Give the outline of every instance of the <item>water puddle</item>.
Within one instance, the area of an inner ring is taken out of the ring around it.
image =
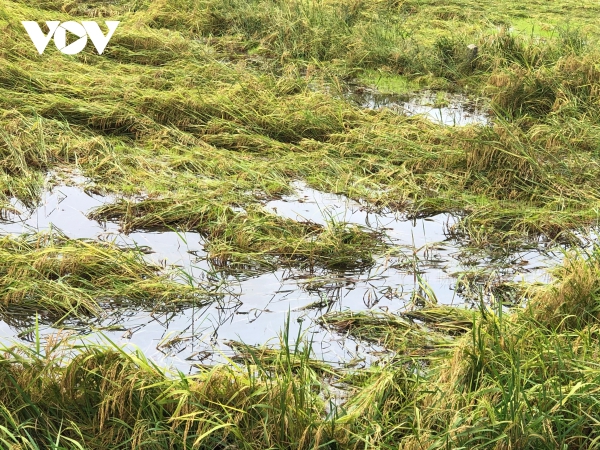
[[[421,115],[435,123],[448,126],[462,126],[474,124],[491,125],[491,119],[482,102],[474,101],[461,94],[439,93],[431,91],[424,91],[410,95],[388,94],[379,92],[375,90],[366,88],[360,88],[352,90],[348,97],[362,107],[375,110],[386,108],[408,116]]]
[[[374,212],[368,206],[349,199],[345,196],[325,193],[311,188],[302,183],[293,183],[296,195],[267,203],[266,207],[275,213],[294,220],[309,220],[324,225],[331,220],[370,227],[384,232],[388,239],[402,255],[393,259],[381,259],[372,271],[382,275],[391,271],[397,274],[402,272],[402,268],[416,269],[424,274],[423,280],[438,288],[447,287],[456,280],[455,274],[467,272],[487,267],[499,274],[522,275],[516,279],[532,281],[546,274],[544,269],[554,265],[562,260],[562,254],[557,247],[553,251],[537,246],[527,249],[522,249],[498,253],[480,252],[465,247],[465,243],[448,238],[449,230],[458,223],[458,218],[451,214],[441,214],[416,220],[409,220],[394,212]],[[452,297],[440,297],[439,302],[448,304],[452,303]],[[411,270],[410,276],[414,276],[415,270]]]
[[[369,364],[382,356],[382,349],[375,345],[364,344],[314,324],[317,318],[329,311],[400,310],[421,299],[435,300],[443,304],[468,306],[479,299],[469,297],[464,280],[478,289],[483,297],[491,294],[491,287],[510,281],[527,280],[546,280],[545,267],[556,265],[563,257],[560,253],[544,252],[538,248],[510,253],[501,258],[485,254],[475,255],[465,250],[460,243],[447,238],[447,232],[458,220],[447,213],[410,222],[392,213],[374,213],[366,206],[342,196],[324,193],[294,182],[295,195],[266,203],[265,208],[279,215],[297,220],[308,220],[325,225],[330,220],[358,224],[383,231],[394,250],[393,254],[379,257],[370,270],[341,272],[318,270],[283,269],[254,276],[218,272],[211,267],[203,250],[203,241],[198,233],[154,232],[134,232],[127,235],[120,233],[118,224],[94,222],[85,216],[91,209],[116,199],[88,193],[78,186],[58,186],[45,193],[39,207],[33,211],[13,214],[0,223],[0,233],[18,234],[57,226],[69,237],[108,240],[121,245],[145,247],[146,259],[169,269],[177,265],[189,276],[180,278],[215,292],[215,303],[204,307],[191,307],[160,314],[145,310],[110,311],[101,321],[73,328],[75,332],[90,335],[91,339],[102,340],[100,332],[118,344],[135,344],[150,358],[186,371],[193,365],[219,361],[234,354],[227,342],[235,339],[251,345],[280,344],[277,338],[289,314],[290,337],[305,329],[318,357],[336,364]],[[0,322],[0,339],[33,339],[32,331]],[[44,336],[57,330],[47,324],[41,331]]]
[[[135,246],[147,248],[149,261],[163,265],[182,265],[189,269],[189,253],[197,255],[204,254],[202,244],[197,233],[157,232],[133,232],[127,235],[121,233],[118,224],[109,222],[103,223],[88,219],[86,215],[89,211],[104,204],[113,202],[116,198],[109,196],[103,196],[87,192],[80,186],[61,185],[44,192],[38,207],[32,211],[28,211],[19,201],[11,201],[14,211],[6,214],[0,222],[0,235],[12,235],[57,229],[63,232],[71,239],[93,239],[106,242],[112,242],[121,246]]]

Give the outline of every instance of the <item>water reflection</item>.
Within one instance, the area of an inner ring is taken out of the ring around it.
[[[409,116],[416,115],[421,115],[438,124],[450,126],[463,126],[473,124],[490,125],[491,121],[490,116],[484,109],[482,104],[472,100],[463,95],[446,93],[441,96],[437,93],[432,91],[423,91],[409,95],[389,94],[378,92],[371,89],[362,88],[351,91],[347,96],[353,101],[364,108],[377,109],[387,108]]]
[[[393,252],[377,258],[375,266],[363,271],[336,271],[317,269],[310,272],[292,268],[257,274],[235,273],[212,266],[203,249],[205,243],[196,232],[134,232],[128,235],[120,233],[118,224],[100,223],[87,219],[86,212],[114,199],[89,193],[77,186],[59,186],[45,194],[38,209],[11,216],[0,224],[3,233],[19,234],[28,231],[59,227],[68,237],[108,240],[124,245],[141,247],[148,261],[162,266],[182,282],[189,283],[214,293],[213,302],[207,306],[179,306],[170,310],[106,308],[104,316],[89,323],[67,323],[60,326],[98,340],[104,335],[116,343],[137,345],[149,358],[188,371],[193,365],[223,360],[234,353],[227,344],[231,339],[251,344],[278,343],[278,336],[288,314],[290,318],[290,335],[295,336],[302,329],[312,341],[317,356],[334,363],[360,360],[368,364],[382,355],[382,348],[360,342],[313,324],[319,316],[330,311],[400,310],[424,299],[445,304],[470,307],[474,288],[483,295],[490,295],[493,287],[507,281],[545,279],[544,268],[555,265],[563,255],[535,248],[515,251],[499,258],[488,253],[474,254],[460,242],[447,238],[448,231],[458,220],[448,213],[411,221],[390,212],[374,212],[367,206],[350,200],[343,196],[324,193],[295,182],[296,195],[266,203],[265,208],[284,217],[324,224],[329,220],[359,224],[384,232]],[[2,338],[34,339],[35,316],[17,316],[6,310],[0,328]],[[46,318],[40,316],[42,336],[57,331]]]

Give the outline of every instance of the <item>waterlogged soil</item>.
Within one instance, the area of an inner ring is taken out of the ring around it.
[[[483,100],[473,100],[464,95],[431,91],[427,90],[412,94],[403,94],[385,93],[369,88],[359,87],[351,90],[348,94],[348,98],[363,108],[377,110],[386,108],[401,114],[410,116],[419,115],[424,117],[437,124],[449,126],[482,125],[491,125],[491,116]]]
[[[235,340],[254,345],[269,343],[278,345],[278,337],[289,315],[290,336],[295,336],[302,330],[306,330],[318,357],[335,364],[366,365],[388,353],[378,346],[364,344],[316,325],[313,320],[329,311],[401,310],[425,300],[451,305],[475,307],[482,298],[489,301],[494,289],[518,281],[547,281],[546,269],[562,261],[562,253],[538,247],[501,252],[476,252],[458,240],[448,238],[448,234],[459,219],[449,213],[410,221],[392,212],[375,212],[367,205],[352,201],[343,196],[324,193],[297,182],[294,195],[265,203],[264,208],[284,217],[327,225],[330,220],[366,226],[384,233],[392,251],[377,258],[375,263],[369,270],[341,272],[318,270],[283,269],[257,275],[223,273],[214,270],[207,260],[202,238],[195,232],[136,232],[122,234],[117,223],[101,223],[88,219],[87,215],[92,209],[116,199],[93,194],[80,185],[59,185],[47,191],[36,209],[29,211],[14,202],[16,211],[0,223],[2,234],[17,234],[56,227],[70,238],[84,238],[115,242],[120,245],[141,247],[148,262],[160,265],[183,283],[192,283],[215,292],[214,302],[208,307],[192,307],[159,314],[150,311],[125,309],[106,311],[106,316],[92,323],[69,325],[70,330],[97,341],[106,336],[113,342],[138,346],[147,356],[185,371],[190,370],[193,365],[218,361],[233,354],[228,341]],[[34,338],[32,329],[16,329],[3,322],[0,326],[0,338],[5,341],[17,338],[28,340]],[[41,334],[45,336],[59,330],[51,326],[41,326]]]

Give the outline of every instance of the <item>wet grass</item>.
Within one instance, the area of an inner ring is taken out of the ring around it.
[[[4,203],[15,196],[30,204],[40,195],[40,173],[57,166],[79,166],[98,188],[120,194],[142,193],[178,205],[179,212],[166,221],[184,228],[193,223],[197,205],[212,202],[217,210],[237,207],[250,208],[261,200],[289,193],[289,182],[301,178],[318,188],[419,214],[440,211],[462,211],[467,213],[462,230],[478,244],[481,238],[503,240],[543,235],[551,239],[566,237],[570,229],[596,223],[599,197],[594,181],[597,177],[598,116],[594,98],[600,81],[594,64],[596,31],[589,23],[594,6],[573,9],[570,22],[557,22],[552,35],[542,38],[508,30],[499,18],[512,6],[473,6],[469,13],[455,5],[443,11],[428,2],[317,3],[313,4],[240,1],[226,3],[144,2],[135,5],[94,3],[82,9],[49,1],[38,11],[21,2],[9,2],[2,8],[7,42],[0,77],[3,136],[1,140]],[[441,127],[421,119],[359,109],[336,94],[356,78],[395,92],[416,84],[489,96],[496,116],[492,127]],[[71,15],[123,18],[120,30],[102,58],[89,51],[67,59],[50,46],[42,57],[35,54],[18,21],[34,14],[41,19],[58,14],[65,19]],[[528,5],[514,18],[556,21],[561,14],[556,8]],[[466,47],[470,42],[479,46],[475,60]],[[258,213],[248,220],[259,223],[264,217]],[[154,222],[140,217],[137,223]]]
[[[27,322],[32,323],[37,313],[47,323],[55,324],[76,319],[82,320],[101,316],[107,308],[128,307],[145,307],[150,310],[171,309],[187,304],[204,304],[211,301],[204,290],[176,283],[159,268],[149,265],[143,260],[141,250],[134,248],[123,249],[111,244],[101,244],[91,241],[70,239],[55,230],[47,233],[24,235],[13,237],[8,236],[0,239],[0,294],[2,319],[9,324],[18,325]]]
[[[366,369],[340,369],[312,359],[311,344],[301,335],[289,337],[289,322],[283,331],[280,349],[258,348],[235,343],[240,362],[201,368],[194,376],[162,370],[139,353],[125,351],[110,343],[84,346],[64,339],[51,340],[43,347],[37,339],[32,346],[18,345],[2,349],[0,437],[5,444],[35,449],[57,443],[62,448],[135,448],[139,446],[162,448],[270,448],[450,448],[594,448],[600,437],[597,426],[600,373],[597,362],[598,334],[598,277],[587,276],[598,269],[598,251],[586,257],[571,255],[555,281],[548,287],[531,287],[533,299],[527,308],[504,313],[484,305],[475,311],[430,306],[396,318],[386,315],[343,317],[337,323],[354,321],[355,335],[368,340],[375,339],[395,349],[396,355]],[[434,333],[413,332],[421,327],[409,322],[417,319],[439,330]],[[446,336],[436,352],[430,351],[433,336]],[[582,289],[573,290],[573,280],[589,279]],[[396,343],[409,341],[411,349]],[[580,298],[589,299],[580,307]]]
[[[374,261],[373,255],[384,250],[385,246],[376,232],[355,225],[351,226],[335,221],[330,221],[324,226],[309,222],[299,222],[277,216],[254,206],[245,212],[236,212],[230,208],[224,208],[217,203],[210,203],[203,200],[182,201],[170,200],[146,200],[135,203],[124,201],[98,208],[91,213],[90,217],[99,220],[122,218],[125,230],[140,229],[164,229],[170,226],[183,227],[188,230],[197,230],[208,238],[209,243],[206,248],[209,257],[215,264],[223,266],[234,264],[274,267],[284,264],[300,264],[309,268],[317,266],[329,268],[358,268],[372,265]]]
[[[0,4],[0,202],[7,217],[15,198],[28,206],[37,205],[48,170],[79,170],[94,183],[95,191],[115,194],[119,199],[90,213],[93,218],[119,221],[125,229],[188,229],[202,233],[212,263],[233,268],[294,266],[345,269],[367,266],[388,249],[377,232],[331,221],[325,226],[285,219],[263,209],[263,202],[289,194],[291,182],[300,179],[314,187],[415,216],[456,211],[463,220],[451,231],[481,249],[514,245],[526,239],[574,240],[573,231],[597,225],[600,206],[600,136],[597,3],[585,2],[359,1],[184,0],[90,1],[43,0],[36,3],[12,0]],[[59,339],[5,348],[0,359],[0,442],[12,448],[332,448],[479,448],[484,449],[598,448],[600,258],[597,250],[586,256],[570,256],[549,287],[521,286],[511,295],[528,306],[508,313],[493,302],[474,312],[431,305],[400,314],[340,312],[320,318],[329,328],[393,349],[393,357],[369,368],[338,371],[314,359],[308,342],[284,336],[279,349],[238,347],[241,362],[202,368],[195,376],[167,372],[138,353],[128,353],[111,344],[83,346]],[[135,305],[153,308],[207,300],[202,290],[178,284],[142,259],[140,251],[55,235],[30,235],[0,239],[0,295],[3,320],[15,323],[38,315],[52,323],[100,315],[109,306]],[[422,87],[488,97],[492,111],[491,126],[447,127],[388,111],[361,110],[342,95],[356,82],[399,93]],[[122,22],[102,57],[89,48],[77,56],[64,56],[50,46],[42,57],[36,53],[19,21],[109,18]],[[341,382],[347,398],[333,402],[328,383]]]
[[[139,446],[153,448],[237,448],[307,447],[318,441],[327,442],[336,426],[327,428],[318,422],[325,402],[319,397],[320,387],[316,374],[306,362],[306,352],[299,348],[291,349],[267,366],[256,364],[246,366],[224,365],[202,370],[192,377],[170,373],[158,367],[139,353],[127,353],[108,343],[104,346],[76,346],[65,341],[55,341],[44,347],[8,349],[1,361],[3,386],[18,386],[19,395],[15,398],[3,387],[0,435],[4,445],[36,448],[47,445],[64,448],[135,448]]]
[[[397,315],[383,312],[378,313],[370,312],[356,312],[329,313],[319,318],[319,323],[326,327],[330,327],[342,334],[346,333],[359,339],[385,346],[389,349],[414,355],[421,355],[449,345],[452,341],[449,337],[437,333],[432,330]]]

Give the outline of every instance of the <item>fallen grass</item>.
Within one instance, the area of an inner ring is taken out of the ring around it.
[[[494,311],[484,306],[478,312],[449,308],[427,307],[409,315],[434,323],[457,323],[458,315],[461,334],[455,337],[450,351],[425,359],[397,355],[398,361],[384,367],[376,367],[352,379],[353,394],[344,406],[347,414],[338,421],[350,425],[356,445],[371,448],[452,448],[594,448],[600,439],[596,428],[600,374],[597,363],[598,327],[597,307],[598,303],[597,278],[592,275],[597,270],[599,254],[597,250],[588,256],[572,255],[566,258],[564,267],[557,271],[554,283],[543,287],[531,286],[531,300],[525,309],[503,314],[501,309]],[[406,333],[407,324],[381,316],[379,320],[356,318],[352,335],[369,340],[385,335],[384,344],[397,349],[396,342],[387,336],[410,336],[414,345],[428,345],[421,338]]]
[[[597,362],[600,339],[598,320],[598,278],[588,276],[599,267],[600,255],[597,250],[586,258],[572,254],[550,287],[531,286],[529,306],[507,314],[484,307],[474,311],[432,305],[408,315],[433,327],[439,324],[437,333],[423,333],[423,326],[393,315],[349,316],[336,322],[360,339],[375,340],[399,350],[398,341],[426,351],[398,352],[393,360],[363,369],[339,370],[313,358],[310,345],[300,334],[294,341],[289,335],[289,322],[283,331],[280,349],[232,344],[240,355],[240,365],[232,363],[201,368],[195,376],[169,372],[156,366],[140,353],[127,352],[112,344],[76,345],[68,340],[51,340],[42,348],[38,337],[31,348],[22,344],[2,349],[0,387],[0,437],[5,444],[33,448],[59,442],[61,448],[134,448],[141,445],[153,448],[292,448],[443,448],[501,449],[506,448],[595,448],[598,441],[600,373]],[[427,351],[433,336],[444,336],[443,351]],[[331,382],[346,394],[334,400]],[[573,280],[588,279],[581,289],[573,290]]]
[[[321,388],[316,374],[306,361],[306,353],[299,348],[290,350],[291,356],[298,364],[288,365],[290,353],[267,368],[258,364],[241,367],[234,364],[205,369],[193,376],[171,373],[156,366],[140,353],[127,353],[112,344],[83,346],[59,340],[49,342],[45,348],[9,348],[2,358],[0,437],[5,445],[32,448],[46,445],[65,448],[135,448],[140,446],[152,448],[281,448],[285,447],[308,448],[330,441],[336,426],[326,428],[318,423],[325,404],[319,395]],[[19,386],[17,397],[13,397],[4,387]]]
[[[224,208],[217,203],[200,199],[176,201],[171,200],[146,200],[139,202],[122,201],[97,208],[90,214],[91,218],[98,220],[122,219],[124,231],[136,229],[164,229],[169,226],[198,231],[208,239],[208,258],[219,265],[249,265],[271,267],[283,264],[300,264],[312,269],[317,265],[328,268],[353,268],[369,266],[374,263],[374,254],[383,250],[385,245],[376,232],[354,225],[331,221],[325,226],[309,222],[299,222],[274,215],[260,208],[252,207],[243,212],[236,212],[230,208]]]
[[[149,265],[143,260],[141,251],[132,248],[123,249],[111,244],[101,244],[91,241],[70,239],[56,231],[46,233],[0,238],[0,307],[2,318],[6,323],[32,321],[37,313],[46,322],[58,324],[64,321],[102,316],[106,308],[143,306],[150,309],[175,308],[179,305],[194,303],[207,303],[211,299],[201,290],[177,283],[161,272],[160,268]]]
[[[51,168],[78,166],[100,189],[119,194],[145,194],[151,199],[163,199],[164,216],[171,214],[165,203],[211,202],[221,211],[233,206],[251,210],[260,201],[287,193],[291,180],[304,179],[313,187],[417,214],[445,211],[466,212],[461,231],[479,244],[528,238],[568,239],[570,229],[597,224],[600,195],[593,181],[600,175],[596,151],[599,118],[594,100],[600,81],[595,64],[597,31],[590,20],[596,5],[573,9],[569,26],[560,21],[562,8],[526,4],[515,20],[538,19],[554,24],[556,32],[544,37],[509,31],[504,13],[514,13],[513,5],[476,4],[467,15],[464,5],[446,5],[444,11],[431,2],[353,2],[343,5],[330,1],[316,3],[237,0],[226,3],[165,0],[127,5],[98,2],[82,8],[52,0],[35,9],[23,2],[9,1],[1,10],[7,49],[1,53],[0,85],[2,118],[0,190],[5,204],[14,196],[31,205],[39,195],[41,174]],[[353,78],[374,79],[374,74],[392,90],[403,90],[414,83],[490,96],[495,115],[493,127],[445,127],[391,113],[361,110],[339,95]],[[42,57],[35,53],[19,23],[32,15],[40,18],[111,17],[123,22],[102,58],[89,51],[68,59],[50,47]],[[465,48],[470,42],[479,46],[476,59]],[[186,227],[192,219],[183,213],[175,222]],[[260,228],[262,213],[246,216]],[[251,245],[240,252],[257,253]]]
[[[597,4],[593,2],[388,1],[348,2],[172,0],[124,2],[45,0],[39,2],[7,1],[0,4],[0,28],[4,36],[0,54],[0,198],[6,214],[14,197],[29,205],[36,205],[47,170],[79,168],[100,190],[121,195],[145,194],[142,203],[117,202],[93,214],[122,221],[128,229],[162,226],[198,229],[207,235],[210,255],[220,263],[299,264],[345,267],[368,265],[372,254],[382,251],[377,235],[335,224],[322,228],[279,218],[260,209],[260,202],[288,193],[291,180],[302,179],[317,188],[418,215],[440,211],[460,211],[465,217],[456,230],[481,247],[528,238],[569,239],[572,230],[597,224],[600,205],[598,144],[600,137]],[[525,293],[530,306],[509,315],[483,307],[476,312],[428,308],[405,315],[347,313],[327,318],[330,325],[397,350],[397,361],[347,375],[349,398],[343,405],[324,405],[322,371],[314,370],[307,350],[291,355],[289,349],[246,359],[247,366],[215,366],[192,376],[166,373],[139,354],[129,354],[111,345],[79,347],[63,342],[6,348],[0,360],[0,438],[4,446],[26,448],[482,448],[597,448],[599,443],[598,294],[598,252],[587,258],[569,258],[553,286]],[[192,290],[166,281],[132,252],[82,241],[26,237],[0,240],[3,306],[50,315],[53,320],[98,313],[100,302],[186,301]],[[340,95],[357,77],[367,81],[373,73],[390,74],[391,90],[423,85],[488,96],[493,110],[493,126],[444,127],[385,111],[362,111]],[[39,57],[20,25],[20,20],[62,20],[107,17],[123,22],[102,58],[89,50],[69,58],[51,48]],[[522,30],[529,19],[544,24],[543,29]],[[477,44],[477,58],[465,46]]]
[[[423,355],[451,344],[451,339],[444,335],[437,334],[431,330],[396,315],[382,312],[372,312],[333,312],[325,314],[318,319],[319,324],[343,334],[347,333],[356,338],[375,343],[396,351],[414,355]]]

